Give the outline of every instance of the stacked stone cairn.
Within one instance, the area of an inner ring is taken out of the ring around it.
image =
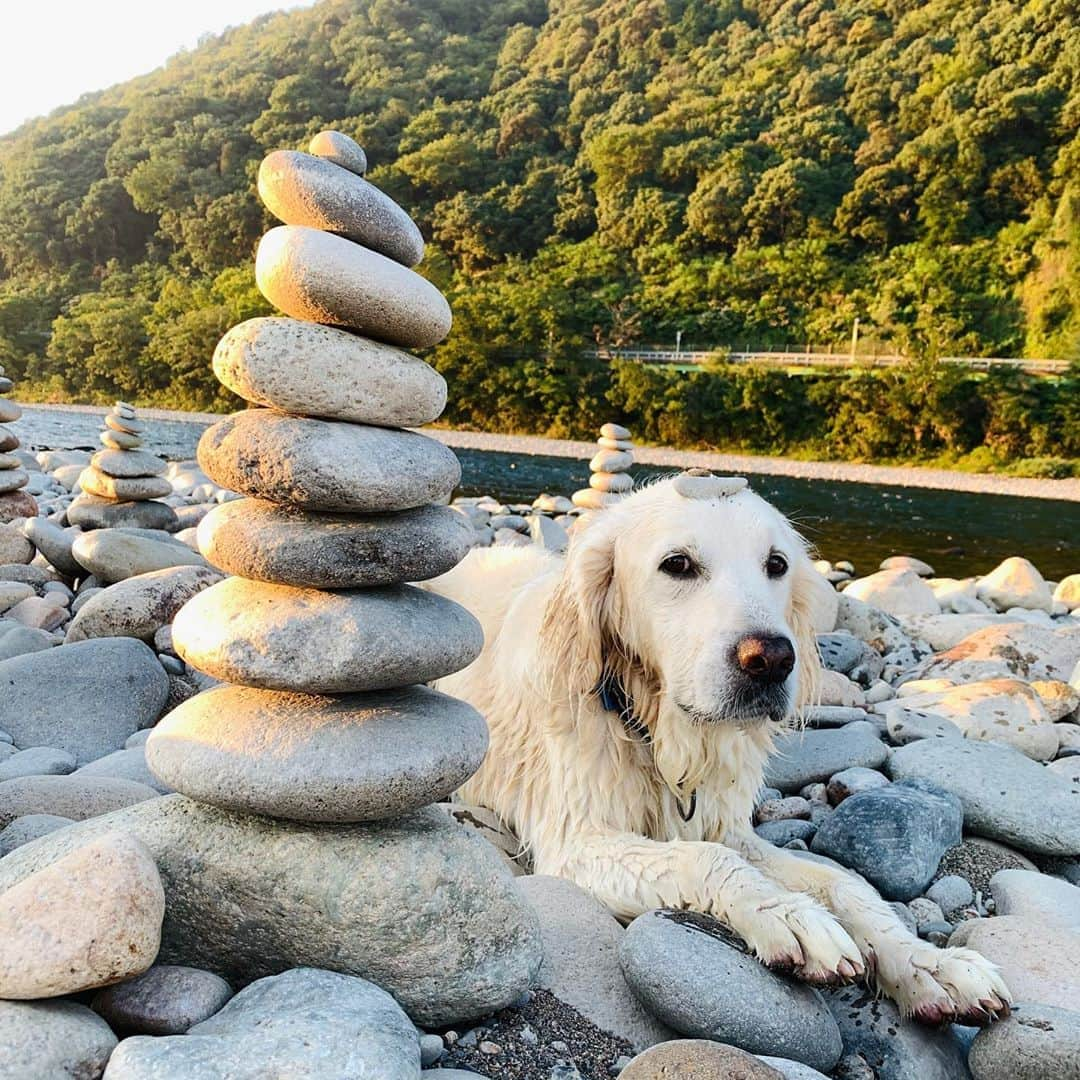
[[[157,725],[147,742],[147,763],[163,783],[205,807],[229,812],[216,827],[235,831],[241,846],[256,834],[293,851],[298,877],[311,873],[315,851],[346,843],[356,852],[372,847],[382,880],[377,889],[353,876],[318,915],[288,916],[284,902],[263,911],[257,931],[267,954],[257,957],[214,956],[215,965],[240,981],[302,962],[370,977],[395,994],[418,1022],[438,1023],[506,1006],[527,988],[541,957],[537,931],[493,853],[433,804],[445,799],[479,767],[488,746],[486,722],[470,705],[422,685],[466,667],[482,650],[482,628],[468,610],[411,584],[446,572],[465,556],[473,539],[469,522],[445,505],[461,476],[458,461],[440,442],[409,430],[438,417],[446,402],[446,383],[433,368],[404,349],[432,347],[449,332],[452,317],[445,298],[412,269],[424,255],[421,233],[402,209],[362,177],[367,163],[359,146],[338,132],[323,132],[309,152],[274,151],[260,165],[257,190],[283,224],[263,236],[255,262],[260,291],[287,316],[251,319],[229,330],[216,349],[213,369],[224,384],[254,406],[214,424],[199,442],[198,463],[214,481],[246,496],[213,508],[197,529],[202,555],[231,576],[191,599],[173,621],[173,646],[186,663],[224,683],[182,704]],[[422,881],[399,882],[403,849],[426,852]],[[380,966],[369,943],[374,935],[384,951],[403,953]]]
[[[573,493],[572,500],[574,505],[585,510],[598,510],[615,503],[633,490],[633,482],[628,473],[633,464],[633,445],[629,429],[614,423],[605,423],[601,429],[597,444],[600,448],[590,462],[590,486]]]
[[[35,499],[24,489],[30,480],[22,459],[16,453],[20,446],[19,438],[8,428],[0,426],[0,523],[7,523],[17,518],[32,517],[38,513]],[[17,421],[23,413],[20,406],[4,396],[12,390],[14,383],[5,374],[4,368],[0,365],[0,425]]]
[[[177,520],[172,508],[158,500],[172,494],[172,485],[163,475],[167,469],[167,462],[142,448],[144,425],[138,420],[134,406],[118,400],[105,417],[100,439],[104,448],[96,453],[78,478],[82,493],[68,509],[68,522],[89,529],[127,526],[164,529],[175,527]]]

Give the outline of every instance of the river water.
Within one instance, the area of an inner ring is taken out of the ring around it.
[[[751,475],[751,486],[792,518],[825,559],[850,559],[860,573],[871,572],[888,554],[913,554],[931,563],[941,576],[968,576],[987,572],[1006,556],[1020,554],[1032,560],[1049,580],[1080,571],[1080,502],[878,485],[833,480]],[[490,494],[502,500],[529,502],[541,491],[568,495],[588,482],[587,461],[572,458],[458,448],[463,470],[462,495]],[[102,411],[57,411],[27,407],[22,419],[12,426],[27,448],[96,448]],[[190,420],[145,419],[148,445],[170,459],[189,459],[206,424]],[[676,471],[656,466],[640,466],[632,471],[636,480]]]

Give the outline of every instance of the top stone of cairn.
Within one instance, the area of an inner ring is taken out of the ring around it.
[[[355,140],[340,132],[332,130],[325,130],[313,137],[308,148],[311,154],[328,160],[362,177],[366,175],[368,163],[365,152]]]

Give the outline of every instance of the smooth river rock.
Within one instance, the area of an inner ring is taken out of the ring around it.
[[[775,975],[744,950],[739,939],[709,917],[687,912],[664,910],[644,913],[629,925],[620,945],[621,967],[633,991],[654,1016],[684,1035],[731,1044],[751,1053],[766,1053],[799,1061],[826,1073],[836,1065],[841,1053],[840,1032],[820,994],[810,987]]]
[[[234,491],[314,511],[370,513],[408,509],[430,503],[446,503],[460,480],[460,466],[453,452],[435,440],[416,433],[340,422],[288,416],[260,408],[232,415],[209,428],[200,439],[197,452],[200,465],[215,482]]]
[[[73,556],[83,568],[103,582],[117,582],[140,575],[178,566],[206,566],[203,557],[178,541],[159,541],[117,529],[94,530],[77,538],[72,545]]]
[[[819,826],[811,847],[814,852],[830,857],[867,878],[887,900],[907,901],[922,894],[936,872],[944,852],[961,841],[963,814],[959,800],[947,792],[928,790],[901,782],[863,791],[846,798]]]
[[[175,567],[137,575],[118,582],[94,594],[80,608],[68,626],[66,640],[67,644],[93,638],[110,637],[132,637],[152,645],[156,633],[163,626],[169,624],[183,605],[196,594],[221,580],[222,575],[210,567],[194,565]]]
[[[173,1035],[186,1033],[191,1027],[217,1013],[233,995],[232,989],[225,980],[211,972],[178,965],[154,965],[145,972],[118,985],[102,989],[95,994],[91,1004],[94,1011],[104,1018],[115,1031],[128,1035]]]
[[[167,469],[167,461],[147,451],[135,450],[124,451],[105,449],[95,453],[91,459],[91,464],[101,472],[113,478],[125,478],[154,477],[162,475]]]
[[[80,477],[79,484],[83,492],[105,498],[119,500],[144,500],[162,498],[173,493],[169,480],[159,476],[123,477],[112,477],[92,464],[84,470]]]
[[[111,1054],[118,1040],[105,1021],[84,1005],[65,1000],[25,1002],[0,1000],[0,1080],[96,1080],[101,1077]]]
[[[90,494],[82,494],[67,508],[68,523],[89,530],[119,528],[142,528],[175,531],[179,524],[175,511],[165,503],[153,500],[118,502]]]
[[[263,500],[236,499],[216,507],[200,523],[197,536],[200,550],[211,563],[225,571],[258,581],[326,589],[354,588],[426,580],[446,572],[463,559],[472,545],[474,533],[466,518],[449,508],[431,505],[394,513],[359,515],[320,514],[276,506]]]
[[[391,995],[365,979],[330,971],[300,968],[258,980],[233,997],[217,1014],[193,1026],[186,1035],[157,1037],[139,1036],[124,1040],[114,1051],[106,1075],[107,1080],[146,1080],[176,1077],[185,1080],[262,1080],[291,1077],[309,1080],[416,1080],[420,1075],[420,1049],[416,1028]]]
[[[51,815],[81,820],[100,816],[145,800],[156,798],[159,793],[148,785],[124,779],[91,775],[83,776],[72,773],[65,775],[46,774],[19,777],[0,782],[0,828],[4,828],[17,818],[30,815]]]
[[[487,727],[481,715],[468,704],[422,686],[366,694],[328,698],[223,685],[187,700],[158,724],[145,744],[150,769],[171,788],[199,801],[227,809],[301,821],[356,822],[389,817],[439,801],[461,786],[480,766],[488,745]]]
[[[443,340],[450,330],[452,318],[448,303],[434,285],[397,262],[340,236],[306,227],[285,225],[270,230],[261,238],[256,255],[256,281],[261,292],[271,304],[293,318],[351,329],[373,339],[408,348],[427,348]]]
[[[773,752],[766,764],[764,780],[767,785],[785,792],[796,791],[810,783],[828,780],[833,774],[852,767],[877,768],[887,759],[889,751],[873,725],[865,721],[856,721],[837,729],[807,730],[785,733],[775,738]]]
[[[489,843],[433,807],[387,822],[328,827],[233,814],[172,795],[73,826],[25,845],[0,860],[0,890],[8,888],[91,839],[113,830],[128,831],[146,844],[158,865],[167,898],[160,961],[215,970],[235,986],[298,966],[321,967],[367,978],[392,993],[416,1022],[432,1028],[486,1015],[515,1001],[533,981],[543,956],[536,916],[516,895],[512,878]]]
[[[1080,855],[1080,788],[1009,746],[992,743],[933,739],[913,742],[894,751],[886,767],[894,779],[924,780],[957,796],[963,806],[965,830],[1006,843],[1025,851],[1053,855]]]
[[[321,157],[297,151],[281,150],[269,153],[260,164],[257,180],[258,194],[270,212],[287,225],[304,226],[342,235],[407,267],[415,266],[424,256],[424,242],[419,230],[405,211],[383,192],[361,177]]]
[[[0,690],[3,696],[3,725],[19,748],[42,745],[68,751],[82,764],[120,748],[130,734],[157,721],[169,695],[168,678],[152,650],[140,641],[125,637],[97,639],[16,657],[0,663]]]
[[[333,162],[339,166],[361,176],[366,174],[368,166],[366,155],[363,149],[355,140],[341,132],[333,130],[325,130],[316,134],[311,140],[308,147],[309,153]]]
[[[344,693],[392,688],[430,681],[462,669],[478,656],[484,640],[480,624],[465,608],[443,597],[408,586],[390,586],[332,593],[257,582],[233,576],[200,593],[183,607],[173,622],[173,645],[181,659],[218,680],[263,688],[316,693]]]
[[[1080,1013],[1047,1005],[1023,1001],[1014,1004],[1011,1015],[979,1033],[970,1047],[969,1065],[976,1080],[1074,1080],[1080,1076]]]
[[[296,414],[393,427],[419,427],[439,417],[446,403],[447,390],[444,378],[428,364],[403,350],[331,327],[292,319],[263,317],[245,321],[230,329],[216,346],[213,360],[214,372],[224,385],[249,402]]]
[[[118,831],[101,836],[19,882],[0,894],[0,939],[5,943],[0,953],[0,998],[21,1000],[52,997],[110,985],[146,971],[158,953],[164,909],[164,893],[154,861],[141,841]]]

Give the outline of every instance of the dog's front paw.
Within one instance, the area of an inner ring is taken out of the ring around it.
[[[877,983],[898,1005],[902,1013],[926,1024],[953,1022],[971,1025],[984,1025],[1008,1015],[1011,996],[995,966],[974,950],[956,947],[940,949],[928,943],[916,941],[876,951]]]
[[[808,896],[796,893],[779,893],[748,904],[740,910],[729,912],[729,922],[760,960],[768,966],[793,972],[806,981],[821,985],[837,985],[852,981],[864,973],[864,966],[858,948],[834,916]]]

